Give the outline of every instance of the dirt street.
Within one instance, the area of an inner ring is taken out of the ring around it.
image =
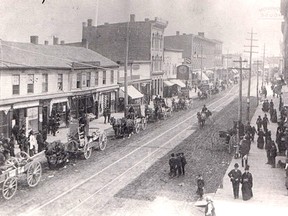
[[[223,147],[211,148],[210,143],[211,139],[223,126],[230,127],[233,119],[237,118],[237,103],[235,99],[238,95],[238,88],[235,86],[230,89],[217,95],[206,101],[199,101],[191,110],[174,113],[170,119],[152,124],[144,131],[125,140],[109,140],[107,149],[103,152],[94,151],[88,161],[76,159],[71,161],[69,165],[59,170],[50,170],[45,166],[41,183],[35,188],[28,188],[24,180],[19,182],[19,189],[15,197],[9,201],[2,200],[0,206],[0,215],[110,215],[121,215],[116,212],[122,207],[126,207],[123,200],[130,199],[136,199],[153,201],[156,196],[166,196],[170,199],[191,201],[195,200],[195,175],[202,171],[205,179],[207,192],[213,192],[218,187],[231,156],[227,154]],[[172,152],[185,152],[188,163],[186,176],[175,179],[167,178],[168,168],[168,155]],[[202,130],[198,129],[196,113],[205,103],[213,113],[212,119]],[[247,86],[246,81],[242,89],[246,90]],[[122,199],[116,205],[115,200]]]

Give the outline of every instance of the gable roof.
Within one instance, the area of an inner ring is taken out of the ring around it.
[[[88,62],[99,62],[101,67],[118,67],[118,64],[94,51],[81,47],[68,46],[58,45],[36,45],[31,43],[27,43],[11,42],[0,40],[0,68],[5,68],[9,67],[18,68],[29,68],[33,67],[40,68],[58,68],[71,69],[73,62],[79,63],[83,62],[83,67],[92,67]]]

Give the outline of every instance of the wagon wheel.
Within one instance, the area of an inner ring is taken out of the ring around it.
[[[30,158],[30,157],[26,152],[22,151],[21,151],[17,153],[16,156],[18,158],[22,160],[29,160]]]
[[[84,152],[83,153],[84,157],[86,160],[89,159],[92,153],[92,147],[91,149],[88,145],[88,143],[86,143],[83,150]]]
[[[5,199],[8,200],[12,198],[13,197],[17,190],[17,178],[15,177],[9,177],[11,178],[7,178],[3,184],[2,190],[2,194]]]
[[[138,123],[136,123],[134,129],[134,131],[137,135],[140,131],[140,128]]]
[[[142,130],[146,130],[147,126],[147,122],[145,117],[143,120],[142,118],[142,125],[141,123]]]
[[[40,162],[31,162],[27,170],[27,182],[30,188],[31,187],[35,187],[39,182],[41,178],[42,174],[42,168]]]
[[[105,150],[105,149],[107,145],[107,137],[105,133],[104,132],[100,138],[99,136],[99,150],[101,151]]]

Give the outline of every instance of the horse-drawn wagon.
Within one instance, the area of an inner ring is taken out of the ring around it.
[[[213,114],[208,110],[204,112],[198,112],[197,115],[198,123],[201,128],[204,127],[206,120]]]
[[[92,153],[92,149],[97,149],[101,151],[105,150],[107,143],[107,136],[105,132],[94,126],[88,124],[85,130],[81,132],[78,121],[72,121],[69,126],[68,142],[64,143],[59,141],[55,141],[47,145],[45,153],[48,162],[49,168],[56,167],[60,165],[64,165],[72,155],[79,155],[84,157],[84,159],[89,159]]]
[[[20,151],[15,157],[10,158],[5,161],[4,165],[0,166],[0,182],[2,185],[2,194],[4,198],[8,200],[12,198],[15,194],[17,190],[18,182],[18,178],[21,176],[26,175],[26,180],[29,187],[36,187],[39,182],[41,178],[42,174],[42,168],[40,162],[36,161],[32,158],[25,152]]]

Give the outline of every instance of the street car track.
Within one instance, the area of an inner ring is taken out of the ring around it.
[[[113,166],[137,151],[145,147],[159,138],[166,135],[171,131],[180,125],[187,122],[187,121],[196,116],[196,114],[193,114],[193,115],[182,121],[177,124],[166,131],[153,138],[153,139],[145,143],[132,151],[124,156],[115,161],[101,170],[91,176],[78,184],[74,185],[74,186],[45,203],[29,211],[30,215],[40,210],[45,207],[64,196],[70,192],[78,188],[82,185]],[[237,86],[233,86],[224,96],[219,99],[208,105],[208,107],[210,107],[219,102],[221,102],[221,104],[213,109],[214,110],[221,106],[223,106],[223,100],[225,101],[224,104],[226,104],[228,100],[229,104],[232,101],[225,99],[231,95],[235,95],[230,93],[234,90],[234,88]],[[125,172],[119,175],[113,180],[109,182],[93,193],[93,195],[97,194],[98,193],[105,188],[111,184],[117,179],[121,177],[123,175],[129,171],[127,169]],[[150,154],[144,159],[142,159],[132,166],[134,167],[141,163],[143,161],[148,157],[149,157],[161,148],[157,148],[154,152]],[[180,132],[163,144],[160,146],[163,147],[177,136],[178,136],[183,132]],[[73,210],[77,208],[78,206],[74,206]],[[85,203],[82,200],[81,204]],[[188,126],[191,127],[191,124]]]

